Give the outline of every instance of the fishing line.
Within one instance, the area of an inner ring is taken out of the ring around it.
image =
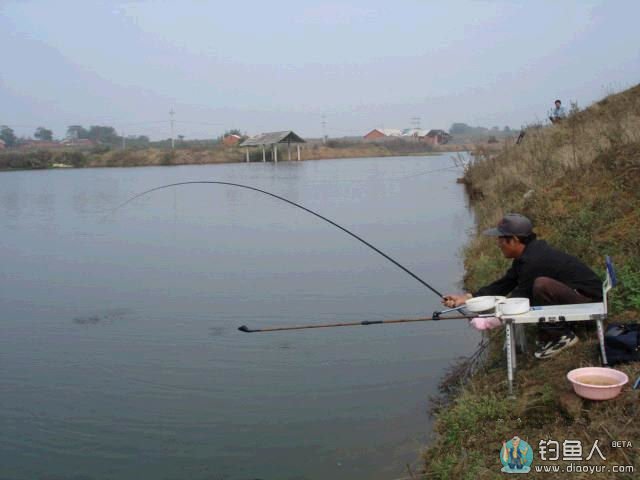
[[[421,171],[414,173],[401,176],[391,177],[380,177],[364,179],[333,179],[326,181],[322,181],[322,180],[310,182],[311,185],[318,185],[346,183],[352,184],[365,183],[370,183],[373,181],[387,182],[399,180],[404,180],[422,176],[427,174],[445,171],[451,171],[460,170],[461,168],[457,166],[449,166],[440,168]],[[292,176],[277,176],[273,177],[269,177],[269,179],[283,180],[290,179],[295,179],[298,177]],[[255,176],[249,178],[258,179],[265,179],[265,176]]]
[[[141,197],[156,191],[180,186],[202,184],[209,184],[222,185],[247,189],[267,195],[287,203],[303,210],[317,217],[334,226],[366,245],[401,269],[441,298],[444,298],[441,293],[413,272],[382,251],[356,234],[344,227],[316,212],[288,199],[273,193],[254,187],[242,184],[219,181],[188,181],[164,185],[150,189],[134,196],[112,209],[102,212],[114,212]]]
[[[459,170],[459,167],[455,166],[446,167],[435,169],[423,171],[413,174],[397,177],[392,177],[386,180],[401,180],[413,178],[427,174],[437,172],[455,170]]]
[[[386,182],[409,179],[432,173],[447,171],[459,170],[460,168],[456,166],[449,166],[435,169],[427,170],[401,176],[393,177],[386,177],[374,179],[367,179],[353,180],[349,179],[339,180],[333,180],[330,182],[315,182],[315,184],[329,183],[333,184],[337,183],[348,182],[351,184],[356,183],[369,183],[373,180],[376,180]]]

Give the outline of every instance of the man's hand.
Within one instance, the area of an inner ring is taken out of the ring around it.
[[[468,299],[472,298],[472,294],[466,293],[468,294],[459,294],[445,295],[442,300],[443,305],[449,308],[459,307],[465,303]]]

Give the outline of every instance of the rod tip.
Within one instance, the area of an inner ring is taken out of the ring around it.
[[[243,325],[238,328],[239,331],[246,332],[246,333],[250,332],[250,329],[245,325]]]

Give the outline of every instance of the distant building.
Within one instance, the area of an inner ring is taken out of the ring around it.
[[[225,136],[224,137],[222,141],[222,142],[224,146],[229,147],[237,145],[242,139],[243,138],[239,135],[235,134],[230,134]]]
[[[82,139],[70,137],[63,140],[61,144],[65,146],[76,147],[92,147],[96,145],[95,141],[88,139]]]
[[[431,129],[421,140],[429,144],[434,145],[440,145],[445,144],[449,142],[451,138],[450,134],[443,130],[437,129]]]
[[[1,139],[0,140],[0,150],[5,149],[6,147],[6,146],[5,142]]]
[[[28,140],[20,143],[19,148],[22,149],[27,150],[60,148],[62,146],[60,142],[54,141]]]
[[[399,129],[394,129],[376,128],[371,131],[364,136],[364,140],[376,140],[385,138],[390,137],[400,137],[403,135],[403,131]]]
[[[451,139],[451,135],[445,131],[439,129],[425,130],[417,128],[408,128],[403,130],[397,129],[391,129],[375,128],[364,136],[364,140],[376,141],[374,140],[382,141],[391,139],[400,138],[408,140],[412,139],[427,143],[431,145],[439,145],[448,143]]]
[[[428,132],[429,131],[417,128],[409,128],[411,129],[407,129],[403,130],[402,136],[416,139],[421,140],[425,137],[427,136]]]
[[[287,146],[288,160],[292,160],[291,153],[291,144],[295,145],[297,152],[297,160],[301,161],[300,144],[306,143],[304,139],[290,130],[286,131],[263,133],[246,139],[238,146],[246,148],[246,162],[250,162],[251,158],[250,148],[257,148],[262,150],[262,161],[266,163],[267,149],[272,149],[271,159],[276,163],[278,162],[278,145]]]

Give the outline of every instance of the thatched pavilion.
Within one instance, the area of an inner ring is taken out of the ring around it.
[[[287,145],[288,156],[288,160],[291,160],[291,144],[295,144],[297,151],[297,160],[300,161],[300,144],[307,142],[292,131],[283,131],[277,132],[263,133],[247,139],[239,145],[246,148],[246,161],[250,162],[250,148],[255,147],[262,147],[262,161],[266,163],[266,149],[271,148],[273,151],[273,161],[277,164],[278,158],[278,145],[283,144]]]

